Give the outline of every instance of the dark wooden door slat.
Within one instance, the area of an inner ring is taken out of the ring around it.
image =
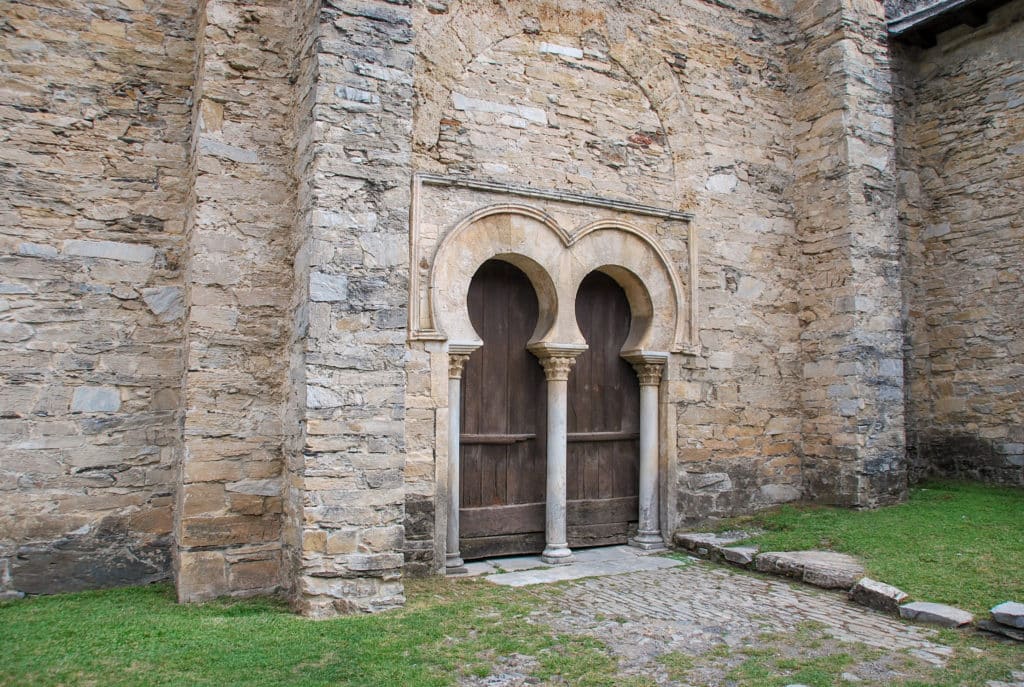
[[[630,440],[639,440],[639,433],[630,431],[595,431],[591,432],[576,432],[568,433],[567,437],[567,441],[571,443],[588,442],[631,441]]]
[[[496,433],[492,434],[460,434],[460,444],[512,444],[536,439],[537,435],[533,433],[527,434],[505,434]]]

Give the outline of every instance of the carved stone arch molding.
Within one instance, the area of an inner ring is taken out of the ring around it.
[[[695,234],[689,214],[625,202],[575,194],[420,174],[414,181],[411,250],[417,265],[410,282],[410,339],[446,341],[469,350],[481,344],[465,307],[469,285],[479,266],[496,257],[518,266],[530,279],[538,296],[540,315],[531,343],[586,344],[575,320],[574,300],[581,281],[593,271],[602,271],[616,280],[628,295],[634,321],[622,354],[650,351],[697,353]],[[687,256],[683,279],[668,252],[659,243],[656,232],[666,233],[670,242],[684,244]],[[476,198],[478,205],[459,217],[445,220],[425,214],[424,205],[448,211],[464,205],[455,198]],[[425,193],[424,186],[444,191],[436,194]],[[450,198],[451,202],[437,202],[435,195]],[[531,197],[535,203],[521,202]]]

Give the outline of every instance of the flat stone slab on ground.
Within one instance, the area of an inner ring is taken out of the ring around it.
[[[990,620],[979,621],[977,625],[979,629],[992,633],[1001,635],[1020,642],[1024,642],[1024,629],[1018,629]]]
[[[812,585],[828,589],[851,589],[858,580],[864,576],[865,570],[857,559],[849,555],[828,551],[817,551],[769,552],[760,554],[756,560],[756,569],[761,572],[779,574],[798,579]]]
[[[899,606],[907,600],[908,596],[905,592],[893,586],[866,577],[859,580],[850,591],[850,598],[860,604],[881,611],[895,614],[899,614]]]
[[[905,619],[934,624],[949,628],[958,627],[972,623],[974,619],[972,614],[961,609],[943,604],[928,602],[912,602],[899,607],[900,616]]]
[[[739,541],[750,538],[751,534],[743,531],[730,531],[732,532],[714,533],[679,532],[674,535],[674,541],[687,550],[701,553],[705,555],[714,549],[729,546]]]
[[[548,567],[537,557],[518,557],[522,559],[534,558],[538,564],[530,569],[521,568],[517,571],[490,575],[485,579],[496,584],[515,587],[600,576],[661,569],[675,567],[681,564],[679,560],[648,554],[630,547],[621,546],[590,549],[573,552],[576,560],[573,564]],[[496,559],[495,563],[503,568],[502,559]]]
[[[996,605],[990,610],[995,621],[1001,624],[1016,628],[1024,629],[1024,604],[1016,602],[1009,601]]]

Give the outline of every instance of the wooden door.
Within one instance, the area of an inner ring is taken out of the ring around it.
[[[533,287],[524,273],[509,263],[493,260],[484,264],[473,278],[468,295],[469,315],[484,344],[468,359],[463,375],[460,481],[460,551],[466,559],[537,552],[544,548],[546,456],[545,433],[546,417],[545,382],[542,366],[525,348],[538,320],[538,303]]]
[[[586,277],[578,291],[576,305],[577,321],[589,347],[577,360],[569,379],[568,402],[568,451],[567,455],[568,541],[571,548],[624,543],[635,530],[638,516],[639,440],[639,383],[632,366],[618,355],[630,329],[631,313],[625,293],[613,279],[595,271]]]

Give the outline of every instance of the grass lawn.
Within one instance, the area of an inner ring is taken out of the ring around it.
[[[1024,489],[1002,488],[973,483],[935,482],[912,489],[908,503],[871,511],[863,511],[805,506],[790,506],[729,522],[727,528],[763,528],[765,533],[750,540],[764,551],[828,549],[856,555],[865,561],[870,577],[899,587],[916,599],[957,605],[986,618],[989,607],[1009,599],[1024,602]]]
[[[564,675],[574,684],[614,686],[614,661],[600,652],[601,644],[588,638],[555,636],[543,625],[526,622],[534,602],[530,591],[511,590],[472,580],[454,582],[438,578],[407,581],[408,607],[392,613],[315,622],[296,617],[274,600],[217,601],[200,605],[177,605],[169,584],[43,597],[0,604],[0,685],[26,687],[33,685],[164,686],[302,685],[429,686],[453,684],[458,675],[489,674],[493,657],[521,652],[538,658],[537,676]]]

